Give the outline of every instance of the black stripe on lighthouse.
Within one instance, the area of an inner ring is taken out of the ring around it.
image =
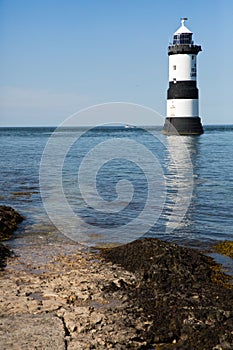
[[[167,99],[198,99],[198,90],[196,86],[196,81],[178,81],[176,82],[169,82],[169,87],[167,91]]]

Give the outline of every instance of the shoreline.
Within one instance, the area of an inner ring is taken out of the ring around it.
[[[5,349],[65,349],[69,350],[88,349],[179,349],[185,350],[200,349],[229,349],[233,347],[233,290],[227,287],[227,281],[213,260],[194,250],[156,239],[142,239],[116,248],[102,249],[97,252],[89,252],[77,244],[61,241],[52,242],[41,238],[41,245],[26,245],[23,250],[16,248],[14,257],[7,257],[7,267],[0,272],[0,307],[1,311],[0,322],[0,346]]]

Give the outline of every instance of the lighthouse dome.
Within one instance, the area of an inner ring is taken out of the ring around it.
[[[173,43],[174,45],[187,44],[192,44],[192,34],[193,34],[185,25],[185,20],[187,20],[187,18],[181,18],[181,24],[182,24],[180,28],[174,33],[173,38]]]

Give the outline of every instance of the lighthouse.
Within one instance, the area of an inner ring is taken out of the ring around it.
[[[169,66],[169,87],[167,91],[167,113],[163,130],[164,134],[197,135],[203,134],[203,129],[199,115],[198,89],[197,86],[197,55],[202,50],[200,46],[194,44],[192,36],[193,34],[185,25],[186,18],[181,18],[181,27],[174,33],[172,45],[168,46]]]

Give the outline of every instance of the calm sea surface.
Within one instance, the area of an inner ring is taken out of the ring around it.
[[[191,246],[203,246],[217,240],[233,240],[233,126],[206,126],[204,135],[197,137],[169,137],[161,135],[158,130],[151,128],[144,129],[136,128],[112,127],[96,128],[91,130],[79,129],[69,129],[59,130],[55,135],[57,148],[66,151],[62,166],[62,181],[63,193],[73,213],[86,224],[79,227],[73,226],[71,230],[89,234],[88,227],[92,229],[92,244],[99,240],[103,243],[113,242],[117,240],[111,232],[116,232],[120,241],[125,242],[132,240],[136,231],[142,231],[143,235],[153,236]],[[0,175],[0,204],[12,206],[26,217],[18,235],[40,235],[55,231],[56,222],[51,223],[44,208],[40,192],[39,172],[42,154],[48,140],[55,128],[0,128],[1,164]],[[53,198],[54,213],[61,219],[65,203],[61,199],[57,186],[58,182],[53,179],[54,174],[52,169],[59,167],[59,159],[48,160],[48,172],[43,171],[43,179],[48,181],[48,185],[43,187],[43,196],[45,200]],[[82,177],[89,198],[94,198],[92,186],[93,178],[92,170],[98,168],[98,162],[102,163],[94,177],[98,196],[109,203],[109,211],[96,209],[83,198],[79,185],[78,174],[82,163],[89,154]],[[104,142],[108,150],[107,162],[100,148],[96,158],[94,152],[92,162],[90,152]],[[141,166],[142,157],[134,158],[138,151],[133,142],[143,146],[142,151],[145,155],[143,165]],[[111,203],[118,200],[120,212],[111,207]],[[118,186],[124,188],[119,199]],[[137,219],[135,226],[125,226]],[[152,226],[150,219],[155,214],[156,218]],[[65,226],[69,225],[69,218],[64,218]],[[113,141],[122,142],[122,149]],[[101,232],[110,229],[106,235],[101,236]],[[139,216],[144,211],[145,215]]]

